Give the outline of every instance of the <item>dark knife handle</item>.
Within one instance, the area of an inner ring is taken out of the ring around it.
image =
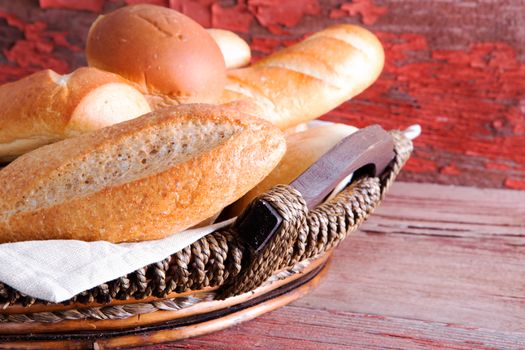
[[[322,202],[327,196],[345,177],[368,165],[370,171],[369,175],[376,176],[381,174],[394,157],[394,149],[393,140],[390,134],[377,125],[373,125],[362,129],[354,133],[343,139],[291,183],[290,185],[301,193],[307,204],[308,209],[312,209]]]
[[[366,166],[371,171],[370,175],[375,176],[381,174],[394,157],[393,142],[391,135],[385,131],[380,126],[375,125],[362,129],[343,139],[298,177],[290,185],[300,192],[306,203],[309,210],[321,203],[337,184],[350,174]],[[261,199],[256,199],[237,221],[235,225],[240,238],[253,253],[260,252],[280,228],[283,219],[271,204]]]

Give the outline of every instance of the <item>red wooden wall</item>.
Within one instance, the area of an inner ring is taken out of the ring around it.
[[[348,22],[362,24],[377,34],[385,46],[387,56],[386,67],[378,82],[365,93],[330,113],[323,118],[361,126],[377,122],[387,128],[403,128],[417,122],[423,127],[423,134],[416,142],[416,151],[402,176],[404,180],[525,189],[525,2],[521,0],[484,1],[480,0],[432,1],[420,0],[168,0],[137,1],[71,0],[12,1],[0,0],[0,82],[11,81],[42,68],[51,68],[63,73],[85,64],[83,50],[87,29],[99,12],[105,12],[128,3],[147,2],[170,6],[189,15],[205,26],[219,27],[236,31],[249,41],[256,57],[268,54],[332,23]]]

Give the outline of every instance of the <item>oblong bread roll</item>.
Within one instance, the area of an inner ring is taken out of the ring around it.
[[[83,133],[134,118],[152,111],[144,96],[127,81],[114,74],[93,68],[82,67],[67,75],[60,75],[51,70],[40,71],[20,80],[0,86],[0,162],[5,162],[13,159],[22,154],[44,145]]]
[[[263,120],[252,118],[228,108],[209,105],[182,105],[154,112],[132,120],[39,148],[20,157],[0,171],[0,242],[46,239],[76,239],[88,241],[103,240],[113,242],[126,242],[158,239],[190,227],[215,214],[240,197],[264,178],[278,163],[285,151],[285,140],[280,130]]]
[[[376,80],[382,70],[384,62],[384,52],[381,44],[375,35],[363,28],[347,23],[330,27],[312,35],[303,41],[272,54],[249,67],[228,71],[227,82],[221,98],[222,103],[240,99],[251,99],[261,107],[262,113],[259,117],[269,120],[283,130],[316,118],[328,112],[364,90]]]
[[[334,146],[342,139],[359,129],[348,125],[335,123],[324,125],[310,127],[304,131],[286,135],[287,150],[283,158],[271,173],[245,195],[228,208],[226,217],[233,217],[239,215],[251,202],[254,198],[270,189],[277,184],[289,184],[307,169]]]
[[[211,29],[206,29],[207,31],[215,41],[219,47],[224,58],[226,67],[227,69],[231,69],[243,67],[249,64],[251,59],[251,50],[248,44],[238,35],[230,31],[221,29],[209,28]]]

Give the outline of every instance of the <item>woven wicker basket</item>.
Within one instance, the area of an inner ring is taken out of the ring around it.
[[[17,342],[46,341],[49,346],[54,341],[79,341],[76,345],[83,348],[87,343],[81,341],[87,339],[93,344],[102,337],[113,337],[115,333],[97,336],[92,333],[85,333],[87,329],[120,329],[121,332],[143,324],[129,321],[140,315],[146,321],[148,315],[165,312],[180,320],[178,324],[168,323],[168,327],[183,327],[193,323],[187,320],[197,314],[208,315],[205,321],[211,319],[210,312],[216,309],[226,309],[236,311],[231,307],[249,302],[248,308],[279,295],[285,295],[287,290],[295,289],[314,279],[316,274],[322,269],[332,249],[361,224],[378,205],[412,151],[412,143],[400,132],[392,131],[395,157],[380,177],[359,177],[334,198],[318,206],[312,210],[308,210],[301,194],[290,186],[278,185],[261,197],[271,204],[283,218],[281,229],[272,237],[263,250],[254,254],[238,236],[236,224],[208,235],[170,257],[87,291],[62,304],[54,304],[32,298],[0,283],[0,303],[5,306],[0,314],[0,340],[12,345]],[[151,341],[178,339],[219,329],[229,325],[225,320],[220,327]],[[148,323],[165,323],[165,318],[160,317]],[[194,312],[200,305],[207,305],[204,311]],[[128,341],[118,345],[135,343]],[[60,337],[55,333],[66,333]]]

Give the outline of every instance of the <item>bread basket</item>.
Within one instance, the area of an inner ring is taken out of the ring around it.
[[[25,295],[0,282],[0,302],[3,306],[0,316],[0,348],[110,348],[178,340],[219,330],[252,318],[282,306],[300,297],[318,282],[326,268],[332,251],[350,233],[356,230],[379,204],[412,151],[412,142],[399,131],[392,131],[388,134],[393,144],[393,157],[384,170],[374,175],[363,166],[373,162],[366,159],[354,173],[354,179],[347,187],[333,198],[311,208],[299,190],[290,185],[278,185],[258,198],[231,226],[215,231],[166,259],[79,294],[67,302],[56,304],[45,302]],[[254,210],[255,202],[263,203],[282,221],[276,222]]]

